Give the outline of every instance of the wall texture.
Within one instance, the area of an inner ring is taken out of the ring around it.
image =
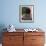
[[[46,1],[44,0],[45,1],[37,0],[32,0],[34,1],[30,0],[19,0],[21,1],[17,0],[0,0],[0,26],[2,23],[2,26],[6,26],[10,24],[12,24],[17,28],[29,28],[34,27],[32,28],[36,27],[40,27],[38,26],[45,28],[46,28],[46,20],[45,22],[46,18],[46,8],[45,10],[46,6],[45,3],[46,5]],[[34,5],[34,23],[20,23],[19,18],[19,5]]]

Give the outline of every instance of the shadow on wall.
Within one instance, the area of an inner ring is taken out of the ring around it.
[[[3,34],[2,33],[6,31],[2,30],[6,27],[5,26],[4,24],[0,24],[0,43],[2,43],[2,38]]]

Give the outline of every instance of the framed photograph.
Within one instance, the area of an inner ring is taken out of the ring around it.
[[[22,22],[34,22],[34,5],[20,5],[19,8],[19,21]]]

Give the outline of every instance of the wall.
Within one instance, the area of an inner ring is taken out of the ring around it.
[[[21,1],[17,0],[0,0],[1,6],[1,7],[0,11],[1,9],[0,13],[1,11],[0,18],[0,26],[2,24],[6,26],[10,24],[12,24],[17,28],[27,28],[31,27],[29,28],[33,27],[37,27],[38,25],[37,26],[38,21],[37,23],[38,17],[38,15],[34,15],[35,16],[34,19],[34,23],[20,23],[19,18],[19,5],[28,5],[32,4],[33,1],[29,0],[25,1],[27,0],[21,0],[23,1],[19,0]],[[35,7],[35,12],[34,13],[36,14],[36,9]]]
[[[19,0],[21,1],[17,0],[0,0],[0,26],[1,24],[6,26],[10,24],[12,24],[17,28],[27,28],[31,27],[29,28],[34,27],[39,27],[39,25],[42,27],[46,28],[46,22],[43,20],[46,20],[46,12],[45,14],[46,9],[44,8],[46,8],[45,3],[46,1],[42,1],[41,3],[41,0],[37,0],[39,1],[35,0],[31,1],[33,0],[26,0],[28,1],[24,0]],[[30,5],[33,4],[34,6],[34,23],[20,23],[19,18],[19,5]]]

